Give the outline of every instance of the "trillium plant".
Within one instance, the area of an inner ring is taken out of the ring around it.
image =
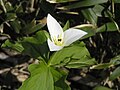
[[[81,30],[73,28],[70,28],[64,31],[63,30],[59,23],[55,20],[57,19],[55,19],[49,14],[48,13],[47,20],[47,25],[50,35],[51,39],[47,38],[49,39],[47,40],[50,51],[58,51],[62,49],[63,47],[68,46],[85,35],[87,34],[87,33]]]
[[[88,67],[94,64],[95,64],[95,59],[91,58],[89,52],[82,41],[78,43],[74,44],[69,47],[66,46],[68,46],[74,42],[78,40],[82,37],[88,33],[78,29],[66,27],[70,29],[64,30],[63,30],[59,23],[49,14],[48,13],[47,20],[47,25],[50,36],[49,39],[46,35],[47,32],[46,32],[43,30],[38,31],[34,36],[24,38],[24,40],[20,42],[24,51],[23,53],[24,53],[40,61],[38,62],[40,63],[29,65],[28,69],[30,73],[30,77],[26,80],[23,83],[19,90],[71,90],[69,85],[66,81],[66,78],[68,74],[69,70],[61,68],[61,67],[68,68],[77,68]],[[50,50],[51,51],[57,51],[55,52],[50,54]],[[66,25],[63,27],[69,26],[67,22]]]

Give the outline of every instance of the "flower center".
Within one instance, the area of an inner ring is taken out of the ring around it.
[[[62,34],[58,35],[57,37],[55,36],[54,35],[53,40],[55,44],[55,45],[62,46],[63,44],[63,38]]]

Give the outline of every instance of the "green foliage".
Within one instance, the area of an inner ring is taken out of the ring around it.
[[[94,90],[112,90],[112,89],[102,86],[98,86],[93,89]]]
[[[105,3],[109,0],[82,0],[84,1],[80,1],[70,5],[61,7],[58,9],[73,9],[77,8],[90,6],[99,4],[104,3]]]
[[[89,52],[88,51],[84,45],[83,43],[79,43],[81,44],[70,46],[71,47],[67,47],[59,51],[54,54],[53,55],[50,59],[49,64],[53,66],[53,65],[57,66],[55,65],[60,66],[65,66],[71,68],[81,68],[87,66],[91,66],[89,65],[95,64],[95,60],[90,58]],[[72,51],[73,50],[75,51]]]
[[[112,73],[110,76],[110,80],[115,80],[116,78],[120,76],[120,67],[117,67]]]
[[[93,86],[96,87],[92,90],[112,90],[104,86],[109,86],[109,83],[106,84],[106,77],[110,79],[113,84],[114,84],[113,88],[117,87],[116,83],[112,82],[115,81],[119,82],[118,78],[120,75],[120,66],[119,68],[120,60],[120,38],[119,30],[120,24],[119,25],[120,15],[120,8],[119,6],[120,0],[63,0],[35,0],[33,3],[32,0],[21,0],[14,2],[6,0],[0,0],[0,34],[4,36],[4,35],[8,35],[10,38],[3,43],[2,44],[2,48],[7,48],[15,50],[23,54],[28,55],[32,58],[40,60],[38,64],[32,64],[29,66],[30,76],[26,81],[25,80],[19,90],[70,90],[70,86],[66,83],[66,79],[69,74],[67,70],[65,72],[63,68],[72,69],[80,69],[87,68],[89,69],[87,73],[93,73],[90,75],[96,75],[96,72],[92,72],[94,69],[100,73],[100,79],[101,79],[100,83],[102,86]],[[65,47],[61,50],[56,52],[50,52],[47,43],[47,39],[49,36],[46,25],[46,17],[48,13],[54,16],[60,23],[60,24],[64,25],[63,29],[64,31],[71,27],[80,29],[87,32],[88,34],[81,38],[80,41],[76,42],[69,46]],[[108,75],[104,77],[101,74],[102,72]],[[104,71],[107,70],[108,72]]]
[[[11,42],[10,40],[6,40],[4,43],[4,45],[3,43],[1,47],[9,48],[17,51],[22,53],[22,52],[24,49],[22,45],[20,43],[16,42]]]
[[[45,63],[41,62],[38,64],[33,64],[29,66],[29,70],[31,73],[31,75],[29,79],[27,79],[19,89],[20,90],[70,90],[69,86],[63,81],[66,79],[66,74],[68,73],[63,72],[65,71],[60,72],[57,70],[56,70],[52,67],[47,66]],[[36,83],[33,83],[34,82]]]
[[[49,67],[47,67],[43,62],[37,65],[34,64],[29,66],[29,70],[31,73],[31,75],[29,79],[24,82],[22,86],[19,90],[49,90],[47,89],[51,90],[55,90],[54,89],[53,77]]]

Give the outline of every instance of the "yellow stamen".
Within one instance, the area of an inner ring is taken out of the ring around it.
[[[62,34],[58,35],[57,37],[55,36],[54,35],[53,40],[55,44],[55,45],[62,46],[63,44],[63,38]]]

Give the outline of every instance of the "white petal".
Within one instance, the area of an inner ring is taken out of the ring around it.
[[[49,14],[48,13],[47,20],[47,25],[49,32],[52,38],[53,37],[57,37],[61,34],[63,34],[63,30],[59,23]]]
[[[62,46],[58,46],[53,43],[55,42],[52,42],[48,37],[48,40],[47,40],[50,51],[58,51],[62,49],[64,47]]]
[[[67,30],[64,32],[64,46],[67,46],[74,42],[82,37],[87,34],[87,33],[83,31],[78,29],[71,28]]]

